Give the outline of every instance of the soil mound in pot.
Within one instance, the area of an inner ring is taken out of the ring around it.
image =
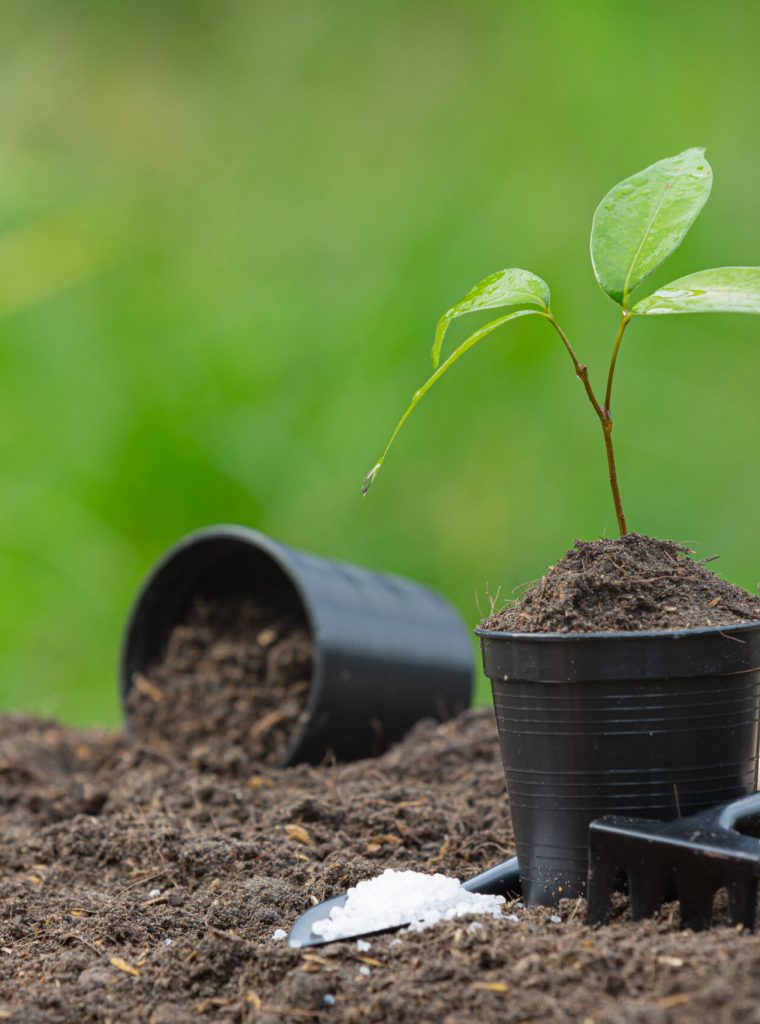
[[[585,542],[577,540],[567,554],[518,600],[484,621],[482,629],[531,633],[550,632],[590,632],[660,630],[722,626],[760,620],[760,598],[727,582],[690,556],[692,551],[676,542],[632,533],[620,538]]]
[[[236,773],[245,773],[252,764],[279,765],[305,720],[312,666],[312,644],[303,613],[287,596],[275,594],[264,599],[233,596],[220,599],[197,599],[185,622],[174,627],[162,659],[143,677],[136,677],[126,700],[135,738],[160,751]]]

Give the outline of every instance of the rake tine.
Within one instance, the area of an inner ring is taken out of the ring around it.
[[[750,874],[745,872],[744,877],[735,878],[727,885],[728,899],[728,915],[731,925],[742,925],[749,931],[754,932],[756,923],[756,908],[758,883],[753,870]]]
[[[701,931],[709,928],[711,923],[713,908],[713,897],[717,887],[706,888],[704,880],[696,873],[679,868],[677,872],[677,882],[682,925],[694,931]]]
[[[619,870],[616,865],[612,864],[599,852],[594,850],[592,845],[590,855],[587,890],[587,915],[589,924],[606,924],[608,920],[612,894],[614,893],[619,875]]]
[[[645,874],[643,868],[638,871],[629,872],[629,889],[631,916],[634,921],[654,916],[665,900],[665,895],[667,879],[658,873]]]

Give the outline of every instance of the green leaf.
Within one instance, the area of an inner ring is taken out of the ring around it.
[[[604,198],[595,212],[591,235],[591,257],[595,275],[600,286],[615,301],[627,309],[630,294],[645,279],[678,247],[708,198],[712,183],[712,171],[702,148],[691,148],[673,157],[662,160],[617,184]]]
[[[373,467],[366,475],[362,483],[362,495],[366,494],[378,473],[390,449],[404,424],[416,406],[430,389],[456,361],[479,342],[499,327],[511,320],[528,315],[543,315],[542,311],[528,309],[516,311],[497,318],[476,331],[461,344],[454,351],[436,370],[414,394],[409,404],[395,428],[383,452]]]
[[[640,315],[660,315],[665,314],[711,312],[760,313],[760,267],[726,267],[700,271],[673,281],[635,304],[631,312]]]
[[[526,305],[537,306],[542,309],[548,309],[550,300],[549,288],[543,280],[531,272],[517,268],[510,268],[495,273],[476,284],[462,299],[443,314],[438,323],[432,353],[433,368],[438,367],[442,345],[446,332],[452,320],[467,313],[488,309],[504,308]]]

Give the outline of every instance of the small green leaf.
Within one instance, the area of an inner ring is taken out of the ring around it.
[[[673,157],[662,160],[617,184],[604,198],[595,212],[591,235],[591,255],[595,276],[602,289],[615,301],[627,309],[630,294],[646,278],[678,247],[708,198],[712,183],[712,172],[701,148],[692,148]]]
[[[362,494],[365,496],[381,468],[390,449],[404,424],[416,406],[430,389],[456,361],[476,344],[502,325],[513,319],[529,315],[544,315],[541,310],[520,310],[507,314],[492,321],[476,331],[460,345],[453,352],[435,371],[428,379],[414,394],[409,404],[395,428],[383,452],[372,468],[365,476],[362,483]]]
[[[673,281],[635,304],[631,313],[642,315],[660,315],[665,314],[711,312],[760,313],[760,267],[726,267],[700,271]]]
[[[543,280],[531,272],[517,268],[511,268],[494,273],[476,284],[462,299],[443,314],[438,323],[432,353],[433,368],[438,367],[442,345],[446,332],[452,320],[467,313],[488,309],[505,308],[526,305],[537,306],[542,309],[548,309],[550,300],[549,288]]]

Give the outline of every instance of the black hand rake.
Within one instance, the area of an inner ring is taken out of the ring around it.
[[[758,879],[760,875],[760,840],[751,834],[760,835],[760,792],[747,797],[682,818],[667,822],[620,816],[607,816],[591,823],[589,835],[588,917],[590,925],[608,921],[611,897],[622,875],[627,875],[632,919],[637,920],[652,916],[663,902],[678,896],[683,926],[699,931],[710,926],[715,893],[724,886],[728,896],[728,918],[733,925],[740,924],[753,931],[755,927]]]

